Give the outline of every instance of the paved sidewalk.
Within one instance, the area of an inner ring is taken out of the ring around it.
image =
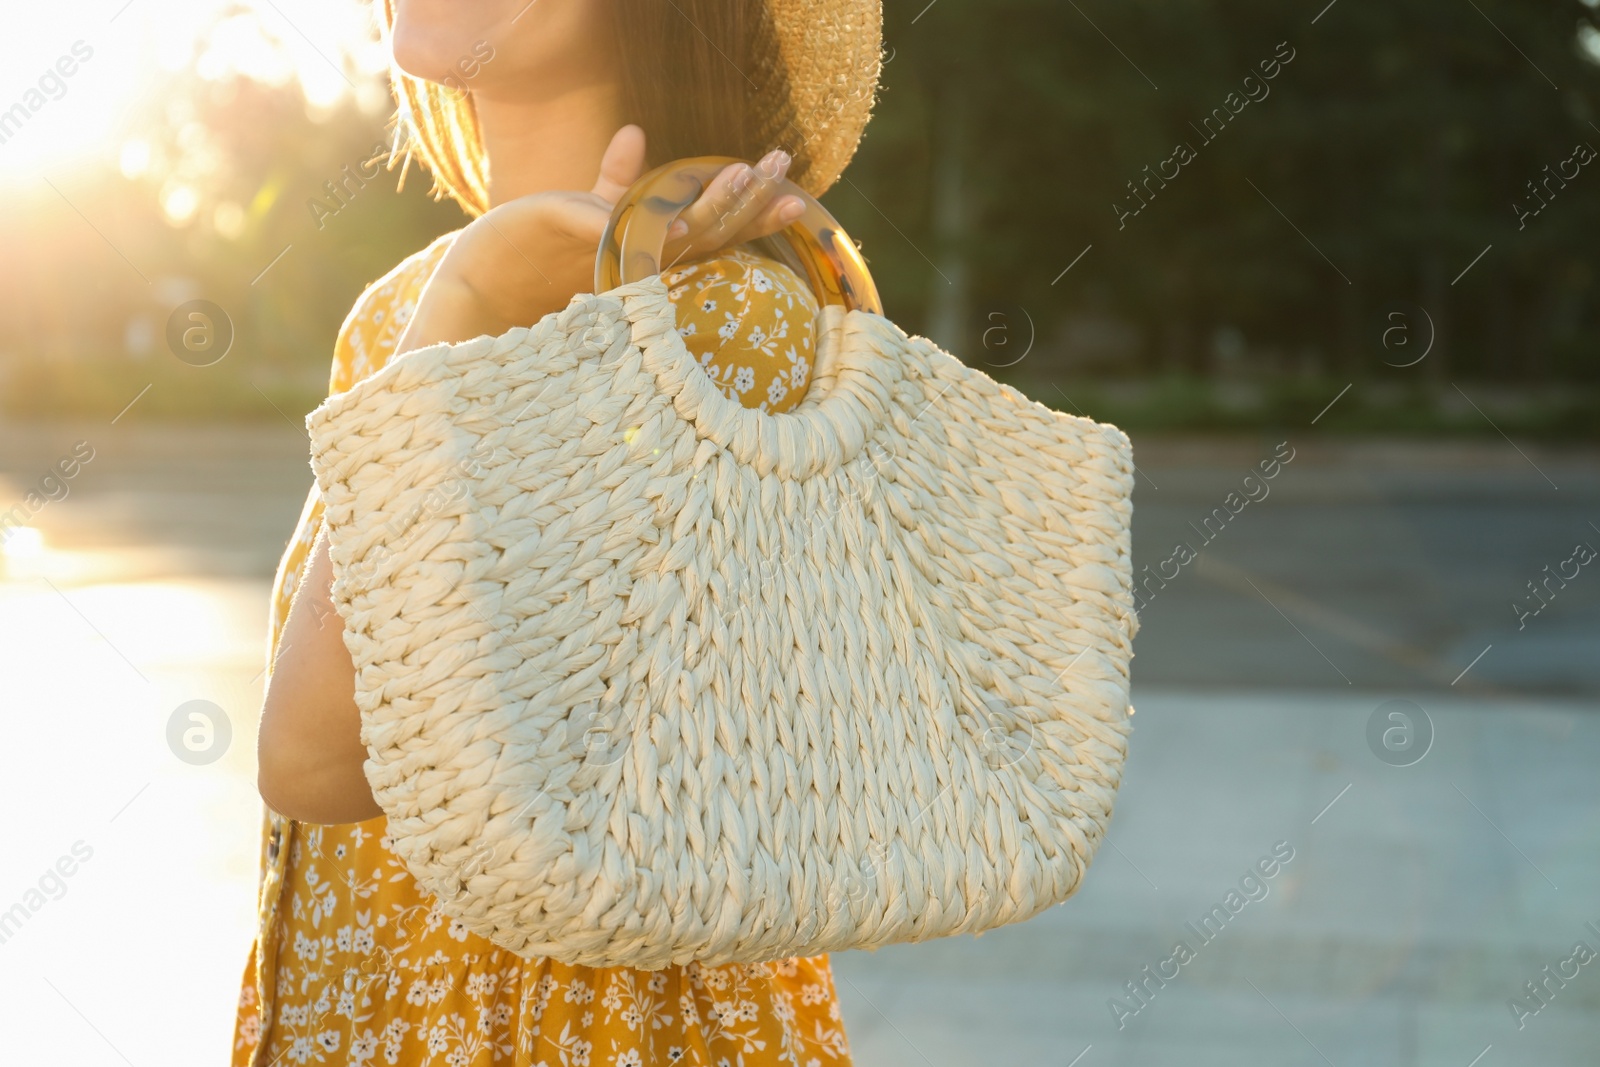
[[[1566,959],[1579,939],[1600,953],[1600,885],[1600,718],[1591,704],[1553,701],[1488,701],[1409,694],[1428,713],[1437,732],[1431,752],[1413,767],[1392,767],[1376,759],[1364,740],[1368,716],[1383,701],[1408,694],[1263,693],[1200,696],[1155,690],[1139,694],[1130,761],[1111,832],[1079,896],[1025,924],[984,935],[838,955],[833,962],[859,1067],[1025,1064],[1149,1067],[1333,1064],[1343,1067],[1466,1067],[1490,1045],[1479,1066],[1590,1067],[1600,1059],[1600,960],[1584,968],[1520,1029],[1506,1002],[1545,967]],[[1280,841],[1295,853],[1222,928],[1207,944],[1190,930]],[[1157,968],[1181,938],[1195,953],[1165,985],[1145,979],[1143,967]],[[1144,981],[1148,1003],[1141,1008],[1124,986]],[[1115,1019],[1112,997],[1138,1012]]]
[[[1489,443],[1299,442],[1296,457],[1151,604],[1136,646],[1137,732],[1113,830],[1080,896],[1028,923],[986,935],[835,957],[848,1027],[859,1067],[1182,1065],[1544,1067],[1600,1063],[1600,959],[1585,966],[1520,1031],[1506,1003],[1547,966],[1559,967],[1580,938],[1600,949],[1600,812],[1600,579],[1589,566],[1522,630],[1508,606],[1600,522],[1600,456],[1591,448],[1546,450]],[[110,1066],[220,1063],[253,922],[258,816],[253,754],[270,576],[310,484],[303,436],[295,426],[147,426],[126,419],[116,425],[0,424],[0,502],[15,502],[81,437],[97,449],[63,498],[37,512],[37,554],[8,559],[0,575],[0,797],[11,809],[0,910],[18,901],[80,840],[94,853],[0,950],[0,990],[7,1054],[18,1062]],[[1281,438],[1259,442],[1137,441],[1136,562],[1161,561]],[[1381,702],[1405,697],[1433,717],[1435,747],[1414,767],[1388,767],[1366,747],[1366,720]],[[1295,853],[1220,930],[1163,985],[1150,978],[1186,934],[1280,841]],[[196,697],[215,701],[232,720],[232,745],[218,763],[195,767],[175,759],[165,737],[174,708]],[[1145,1007],[1124,985],[1148,981]],[[1121,1030],[1107,1002],[1124,1001]]]

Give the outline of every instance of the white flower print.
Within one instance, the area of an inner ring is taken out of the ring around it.
[[[252,1047],[258,1042],[260,1034],[260,1017],[256,1014],[251,1014],[244,1017],[239,1025],[239,1037],[236,1047]]]
[[[369,1027],[362,1036],[351,1042],[350,1049],[351,1062],[358,1065],[366,1062],[373,1057],[377,1049],[378,1041]]]
[[[250,1061],[287,1067],[513,1067],[690,1067],[848,1067],[850,1060],[826,964],[792,957],[769,966],[589,969],[514,957],[469,932],[417,886],[398,856],[385,819],[334,827],[295,823],[267,813],[261,821],[262,906],[275,899],[275,914],[263,917],[260,961],[246,972],[237,1010],[233,1067]],[[801,276],[741,248],[666,273],[682,343],[721,395],[750,409],[790,410],[803,399],[814,368],[816,305]],[[368,290],[341,332],[329,378],[329,394],[342,392],[383,367],[391,357],[424,282],[450,244],[444,240],[434,252]],[[271,604],[269,660],[316,533],[323,526],[321,497],[313,486],[275,578]],[[257,974],[273,995],[273,1016],[262,1013]]]

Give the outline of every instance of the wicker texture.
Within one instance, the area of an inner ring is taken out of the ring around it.
[[[401,860],[449,914],[509,950],[593,967],[739,963],[975,932],[1026,919],[1074,892],[1104,834],[1125,756],[1133,611],[1129,556],[1131,447],[1117,429],[1048,410],[875,315],[824,309],[813,385],[794,412],[770,416],[725,399],[685,350],[659,277],[576,299],[530,329],[411,351],[307,417],[335,571],[333,595],[355,665],[367,772]]]

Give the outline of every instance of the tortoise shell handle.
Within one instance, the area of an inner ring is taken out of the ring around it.
[[[599,293],[661,273],[667,230],[679,214],[701,196],[709,182],[726,166],[740,161],[732,157],[705,156],[671,162],[643,175],[617,202],[600,242],[595,271],[595,291]],[[820,303],[882,315],[878,293],[859,250],[832,215],[811,195],[787,178],[782,180],[778,195],[796,195],[806,207],[803,215],[778,234],[796,254]]]

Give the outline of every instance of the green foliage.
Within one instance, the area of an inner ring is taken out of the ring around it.
[[[325,391],[335,334],[359,292],[434,237],[465,222],[458,208],[428,199],[426,175],[413,168],[401,193],[397,175],[374,163],[375,148],[389,143],[384,117],[350,108],[313,119],[296,88],[268,88],[243,78],[217,83],[186,75],[175,77],[136,126],[158,164],[147,177],[125,178],[107,160],[0,203],[0,229],[18,254],[0,258],[0,402],[9,411],[115,414],[147,384],[153,386],[129,413],[280,419],[268,395],[297,420]],[[181,303],[198,297],[220,306],[235,331],[232,349],[214,366],[195,367],[177,360],[166,341],[167,320]],[[162,217],[161,201],[176,184],[193,188],[201,199],[192,219],[175,226]]]
[[[941,0],[888,7],[884,91],[857,160],[825,200],[862,244],[893,319],[1052,404],[1056,382],[1092,397],[1114,397],[1110,384],[1143,381],[1148,404],[1096,399],[1094,411],[1149,425],[1222,425],[1289,414],[1353,381],[1348,407],[1321,425],[1457,425],[1434,401],[1455,381],[1576,385],[1590,399],[1597,372],[1600,166],[1586,166],[1519,228],[1517,204],[1582,142],[1599,147],[1600,66],[1578,43],[1595,18],[1582,0],[1523,6],[1500,0],[1273,5],[1261,0]],[[464,217],[427,197],[428,176],[414,169],[401,193],[393,171],[342,179],[389,139],[383,109],[312,116],[297,90],[177,75],[138,123],[161,165],[148,177],[124,179],[110,163],[73,172],[0,205],[10,255],[0,258],[0,403],[10,410],[115,412],[150,382],[135,412],[299,418],[322,390],[336,330],[360,289]],[[237,332],[233,352],[213,368],[179,364],[160,335],[183,287],[225,309]],[[194,219],[173,226],[158,209],[174,182],[189,182],[201,197]],[[1203,398],[1254,381],[1265,406],[1247,418]],[[1568,406],[1546,404],[1528,428],[1590,426]],[[138,320],[156,344],[142,362],[124,353]],[[1231,112],[1252,73],[1268,92]],[[1410,407],[1360,399],[1414,388]],[[1213,140],[1198,129],[1215,107],[1228,119]],[[1263,81],[1260,65],[1288,48],[1294,57]],[[1158,178],[1181,143],[1194,157]],[[1397,322],[1408,347],[1385,345]],[[1400,368],[1432,340],[1426,360]],[[324,185],[346,181],[338,201]]]
[[[1231,327],[1245,337],[1242,370],[1257,375],[1364,375],[1381,371],[1390,312],[1431,316],[1439,338],[1417,374],[1439,383],[1458,375],[1511,380],[1597,380],[1596,222],[1600,220],[1600,167],[1587,167],[1520,231],[1512,201],[1532,199],[1524,186],[1584,142],[1600,147],[1594,116],[1600,68],[1577,47],[1576,28],[1593,22],[1591,9],[1576,0],[1547,5],[1427,0],[1397,5],[1282,5],[1253,0],[1006,1],[982,5],[943,0],[917,16],[918,5],[890,9],[885,92],[848,183],[828,201],[865,247],[895,319],[913,330],[925,327],[954,260],[968,264],[971,313],[959,337],[939,337],[966,357],[980,349],[990,313],[1028,310],[1040,337],[1026,372],[1039,379],[1084,370],[1112,376],[1216,372],[1216,332]],[[1086,312],[1111,315],[1137,330],[1139,343],[1089,366],[1077,361],[1059,331]],[[966,226],[954,242],[929,223],[938,158],[951,151],[965,161]],[[1210,143],[1194,128],[1282,43],[1295,55]],[[1181,141],[1197,155],[1120,228],[1114,206]],[[956,129],[939,119],[959,97],[966,113]],[[1450,282],[1490,244],[1494,247],[1454,286]],[[1057,283],[1059,272],[1090,244],[1091,251]]]

